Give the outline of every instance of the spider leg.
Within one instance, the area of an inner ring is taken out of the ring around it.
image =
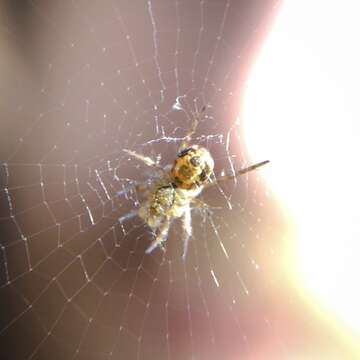
[[[182,221],[182,225],[184,233],[184,237],[183,240],[184,244],[184,248],[183,252],[182,259],[185,260],[188,250],[188,247],[190,239],[192,235],[191,216],[191,209],[189,206],[185,211],[181,219]]]
[[[117,194],[119,196],[125,195],[135,188],[136,191],[141,193],[146,192],[149,188],[149,184],[146,182],[134,182],[134,184],[126,186],[123,186],[123,190],[118,191]]]
[[[170,218],[166,217],[164,221],[161,224],[158,230],[158,231],[157,235],[155,239],[146,250],[145,252],[146,254],[150,254],[156,247],[160,246],[162,242],[166,240],[170,225]]]
[[[122,150],[125,152],[136,159],[141,161],[146,164],[146,165],[155,169],[162,172],[165,172],[165,170],[160,166],[152,159],[151,158],[137,153],[131,150],[125,149]]]
[[[200,199],[198,198],[193,198],[191,201],[191,202],[194,206],[196,208],[203,211],[206,215],[211,215],[212,213],[211,207],[206,203]]]
[[[118,221],[121,225],[126,221],[133,218],[134,217],[138,215],[138,212],[135,210],[133,210],[128,213],[122,216],[118,219]]]
[[[179,152],[189,147],[189,144],[191,140],[192,136],[196,131],[198,125],[205,115],[206,106],[203,106],[201,110],[196,115],[194,118],[191,128],[185,136],[185,138],[182,142],[179,148]]]
[[[244,174],[254,170],[270,162],[269,160],[266,160],[261,162],[250,166],[235,172],[235,174],[231,175],[226,175],[216,178],[215,181],[213,181],[209,183],[204,186],[206,188],[208,188],[217,184],[224,181],[233,179]]]

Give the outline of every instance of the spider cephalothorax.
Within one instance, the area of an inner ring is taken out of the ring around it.
[[[227,175],[216,178],[213,173],[214,165],[214,161],[209,151],[204,147],[197,145],[189,145],[192,136],[195,132],[198,123],[205,112],[204,106],[194,119],[193,125],[181,144],[173,166],[162,167],[151,158],[129,150],[124,151],[156,170],[159,176],[152,181],[137,185],[137,189],[145,195],[146,199],[141,205],[139,209],[123,216],[119,220],[120,223],[136,215],[140,216],[155,233],[155,238],[145,252],[150,253],[165,241],[172,221],[177,218],[181,218],[184,231],[183,241],[184,245],[183,259],[186,256],[189,240],[192,234],[191,219],[191,210],[195,208],[208,210],[208,205],[197,198],[203,189],[225,180],[231,179],[264,165],[270,161],[264,161],[233,173],[232,175]]]

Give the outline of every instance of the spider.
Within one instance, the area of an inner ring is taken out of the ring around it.
[[[145,195],[146,201],[138,208],[118,219],[121,224],[126,220],[136,215],[143,219],[155,234],[155,238],[145,252],[149,254],[158,247],[163,249],[163,244],[166,240],[171,223],[176,217],[182,220],[184,246],[182,258],[186,258],[189,241],[192,235],[191,216],[191,209],[196,208],[202,210],[209,211],[209,206],[196,197],[205,189],[226,180],[232,179],[267,164],[269,160],[261,162],[240,170],[231,175],[216,177],[213,172],[214,166],[214,161],[210,153],[206,148],[199,145],[189,145],[199,123],[205,115],[205,105],[194,118],[192,126],[182,141],[173,165],[162,167],[151,158],[130,150],[124,149],[126,153],[155,170],[159,175],[155,180],[137,185],[136,189]]]

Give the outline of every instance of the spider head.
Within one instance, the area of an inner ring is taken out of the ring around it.
[[[176,185],[181,188],[186,189],[192,189],[196,187],[200,187],[209,181],[211,175],[212,175],[214,167],[214,161],[209,151],[205,148],[198,145],[193,145],[179,152],[171,170],[171,175]]]

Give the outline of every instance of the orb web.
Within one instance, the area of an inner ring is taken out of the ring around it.
[[[256,353],[257,338],[274,331],[267,292],[276,278],[263,276],[274,250],[268,239],[276,220],[268,211],[268,192],[258,173],[254,172],[203,192],[200,198],[212,207],[211,215],[205,216],[193,210],[192,217],[193,235],[186,260],[182,260],[181,226],[173,222],[164,252],[158,249],[148,256],[144,252],[154,235],[140,219],[130,219],[119,225],[118,218],[139,207],[141,197],[135,184],[155,176],[145,165],[130,158],[122,149],[129,149],[151,157],[163,165],[171,163],[197,111],[206,105],[206,117],[201,121],[192,141],[209,149],[214,157],[216,174],[232,173],[249,164],[244,149],[239,111],[245,86],[248,57],[257,31],[273,3],[260,1],[249,4],[237,1],[168,1],[152,0],[139,2],[117,1],[27,2],[26,10],[28,22],[22,26],[13,22],[12,8],[7,8],[4,17],[9,54],[21,48],[26,61],[13,64],[9,75],[9,88],[2,101],[8,120],[4,126],[12,130],[2,133],[0,177],[1,238],[0,243],[1,340],[4,351],[15,359],[55,359],[209,359],[249,357]]]

